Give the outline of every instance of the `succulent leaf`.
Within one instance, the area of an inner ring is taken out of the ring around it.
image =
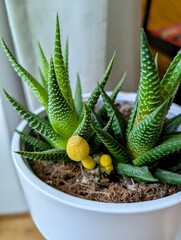
[[[22,141],[23,140],[26,144],[27,142],[30,146],[39,151],[43,151],[48,150],[52,148],[51,145],[50,145],[44,141],[42,141],[39,139],[30,135],[28,135],[24,133],[17,130],[16,131],[20,136]]]
[[[155,65],[158,71],[158,54],[157,52],[154,59]]]
[[[128,163],[129,161],[129,157],[124,147],[111,136],[111,135],[100,129],[99,129],[92,125],[92,127],[95,132],[102,142],[106,147],[108,150],[112,155],[117,163],[121,162],[124,163]]]
[[[135,166],[142,166],[151,164],[157,162],[162,158],[176,152],[181,150],[181,135],[179,138],[176,134],[176,136],[173,136],[169,139],[168,139],[161,144],[153,148],[145,153],[145,154],[138,158],[132,161]]]
[[[176,116],[166,120],[164,123],[162,131],[162,135],[170,134],[177,131],[178,128],[181,124],[181,114],[180,114],[176,115]]]
[[[64,52],[63,58],[64,60],[64,64],[67,71],[67,75],[69,71],[68,67],[69,65],[68,59],[69,61],[68,57],[69,53],[69,45],[68,38],[67,38],[65,47]]]
[[[121,79],[113,90],[110,96],[110,98],[114,104],[115,101],[117,96],[121,89],[126,77],[126,73],[125,72]],[[100,118],[105,115],[106,111],[105,107],[103,104],[102,107],[97,111],[97,115],[98,114]]]
[[[71,161],[68,157],[65,150],[63,150],[51,149],[51,150],[36,152],[19,151],[15,152],[21,155],[26,158],[36,161],[40,160],[44,161],[61,162],[67,162]]]
[[[45,89],[47,89],[48,83],[48,77],[49,69],[49,65],[44,53],[40,43],[38,43],[39,53],[42,66],[43,73],[45,86]]]
[[[141,74],[139,86],[139,94],[138,101],[137,114],[135,119],[134,126],[135,126],[148,115],[157,107],[159,106],[161,102],[160,83],[157,68],[155,65],[155,62],[150,49],[149,46],[146,36],[143,30],[142,29],[141,38]]]
[[[99,90],[101,94],[104,104],[105,107],[107,111],[108,116],[111,117],[114,112],[114,120],[112,124],[112,127],[115,134],[115,138],[123,144],[124,144],[125,135],[127,123],[125,119],[122,114],[113,103],[110,98],[102,88],[100,86]]]
[[[52,58],[51,58],[49,70],[48,93],[49,98],[48,99],[48,113],[50,122],[55,131],[59,133],[62,136],[66,137],[70,137],[75,130],[77,126],[78,121],[76,113],[74,112],[68,102],[67,102],[59,88],[54,70],[54,66]]]
[[[77,74],[77,80],[75,93],[74,100],[75,109],[78,117],[80,117],[83,109],[83,103],[82,96],[82,92],[80,80],[79,74]]]
[[[34,114],[27,109],[19,103],[4,90],[4,92],[7,98],[14,108],[20,115],[21,117],[27,121],[31,128],[38,132],[39,133],[54,147],[59,149],[60,148],[65,148],[66,143],[64,139],[57,133],[55,132],[48,122],[37,115]]]
[[[39,100],[42,105],[47,109],[48,100],[48,96],[46,91],[45,90],[35,78],[19,64],[14,57],[10,51],[2,38],[0,36],[0,40],[3,48],[11,64],[15,71],[22,80],[26,82],[26,83],[29,87],[37,99],[38,100]]]
[[[132,108],[129,120],[128,121],[126,132],[126,138],[128,139],[129,134],[133,128],[134,123],[137,112],[138,100],[138,95],[139,95],[137,92],[136,98],[132,107]]]
[[[93,109],[100,95],[99,88],[100,85],[103,89],[106,84],[110,73],[112,68],[115,57],[115,53],[114,53],[109,63],[107,68],[100,81],[98,86],[98,84],[96,87],[91,94],[91,95],[88,100],[87,102],[87,106],[91,109]]]
[[[161,88],[161,94],[163,101],[169,97],[169,96],[173,96],[175,95],[179,84],[180,84],[181,80],[181,50],[180,50],[175,57],[171,63],[164,76],[160,84]]]
[[[179,174],[164,170],[157,168],[154,172],[154,176],[159,179],[160,182],[171,184],[177,185],[181,185],[181,175]]]
[[[96,126],[98,128],[102,129],[103,128],[102,119],[98,117],[100,116],[93,110],[92,111],[92,121],[95,127]]]
[[[129,134],[128,139],[128,147],[129,153],[132,159],[138,158],[149,150],[154,147],[160,136],[165,117],[166,113],[166,109],[168,105],[168,99],[149,115],[146,117],[134,128],[132,130]]]
[[[54,47],[54,65],[57,81],[60,89],[64,97],[71,107],[74,109],[74,105],[72,95],[72,93],[68,76],[68,74],[67,70],[65,66],[64,60],[62,55],[60,35],[59,18],[57,13],[56,24],[56,31]]]
[[[91,112],[89,108],[88,108],[86,104],[84,104],[84,116],[81,122],[73,134],[73,135],[77,136],[75,135],[78,135],[84,138],[85,139],[87,139],[90,133],[91,127]]]
[[[119,92],[120,92],[124,82],[126,78],[126,72],[125,72],[120,80],[116,86],[113,90],[110,96],[111,99],[114,103],[116,99]]]
[[[112,129],[112,125],[114,121],[115,115],[114,111],[111,116],[110,114],[109,122],[108,120],[107,124],[104,126],[103,130],[108,133],[110,133]]]
[[[42,68],[37,69],[39,70],[40,82],[44,89],[47,91],[47,86],[46,83],[47,85],[45,78],[41,69]]]
[[[90,153],[92,153],[96,152],[99,148],[103,148],[103,144],[102,142],[96,134],[95,133],[91,136],[90,141],[90,146],[92,150],[92,152]],[[104,132],[111,133],[109,132],[113,129],[111,128],[112,126],[113,119],[114,117],[114,112],[111,117],[103,129]],[[96,114],[94,115],[93,116],[92,121],[94,126],[99,129],[102,129],[102,126],[97,117]],[[92,113],[94,114],[94,112]]]
[[[157,182],[158,180],[152,176],[152,175],[147,166],[141,167],[137,167],[130,164],[120,163],[117,164],[117,169],[118,173],[124,176],[126,176],[148,182]]]

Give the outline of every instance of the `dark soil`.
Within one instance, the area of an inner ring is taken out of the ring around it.
[[[177,186],[165,184],[157,183],[150,184],[142,183],[136,183],[131,179],[112,176],[106,176],[101,173],[99,168],[89,171],[85,170],[80,163],[57,163],[49,162],[38,161],[34,162],[31,162],[32,169],[39,178],[46,183],[51,186],[68,194],[81,198],[96,201],[104,202],[123,203],[138,202],[152,200],[157,199],[171,195],[177,192],[181,191],[181,186]],[[125,103],[117,106],[127,119],[129,119],[131,107],[129,103]]]

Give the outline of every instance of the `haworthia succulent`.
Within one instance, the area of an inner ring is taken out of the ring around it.
[[[113,90],[110,96],[111,101],[114,103],[116,99],[118,94],[121,90],[121,89],[126,77],[126,73],[124,73],[122,77],[116,86]],[[100,118],[104,116],[105,116],[106,112],[105,107],[103,104],[101,107],[97,112],[97,114],[98,114]]]
[[[73,134],[74,135],[78,135],[84,138],[85,139],[87,139],[90,133],[91,125],[90,127],[91,121],[91,112],[86,105],[85,103],[84,108],[84,116],[81,122],[78,126],[77,128]]]
[[[126,72],[125,72],[120,80],[116,86],[113,90],[110,96],[111,99],[114,103],[116,99],[118,94],[120,91],[126,78]]]
[[[19,103],[4,90],[4,92],[6,96],[12,105],[20,115],[21,117],[27,121],[31,128],[38,132],[39,133],[55,148],[65,148],[65,146],[66,142],[64,140],[59,134],[54,131],[48,122],[37,115],[34,114],[24,107]]]
[[[181,174],[179,174],[168,171],[161,169],[160,170],[159,168],[154,171],[154,176],[159,179],[159,181],[163,182],[164,183],[172,184],[177,185],[181,185]]]
[[[138,95],[137,93],[136,98],[132,107],[131,114],[130,112],[130,117],[128,121],[126,132],[126,138],[127,140],[130,132],[133,128],[134,121],[137,113],[138,99],[138,97],[139,93]]]
[[[107,111],[108,116],[111,117],[114,112],[114,120],[112,124],[112,127],[114,131],[115,137],[118,141],[120,141],[124,146],[124,142],[125,136],[127,123],[121,112],[118,109],[113,103],[110,98],[102,88],[100,86],[99,90],[101,94],[104,104],[105,107]]]
[[[47,89],[48,83],[48,76],[49,68],[49,64],[46,58],[40,43],[38,43],[39,52],[42,68],[44,79],[44,81],[46,89]]]
[[[28,143],[30,146],[39,151],[43,151],[48,150],[52,148],[50,144],[46,143],[46,142],[39,139],[28,134],[28,135],[22,132],[19,132],[17,129],[16,132],[20,135],[21,139],[22,140],[26,142],[24,143]]]
[[[53,61],[51,58],[49,70],[50,69],[49,73],[48,88],[48,93],[49,97],[48,102],[48,113],[50,122],[55,131],[65,138],[70,137],[75,130],[77,126],[78,122],[77,116],[63,95],[59,88],[54,70],[54,66]]]
[[[155,62],[148,44],[144,31],[142,31],[141,36],[141,74],[139,86],[138,106],[137,113],[134,124],[134,126],[136,125],[148,115],[157,107],[159,106],[161,102],[160,84],[159,75],[158,77],[157,67],[155,66]]]
[[[69,64],[69,60],[68,56],[69,52],[69,45],[68,38],[67,38],[64,51],[63,57],[65,68],[67,72],[67,75],[69,73],[69,69],[68,68]]]
[[[35,78],[26,70],[18,63],[10,51],[2,38],[0,36],[0,40],[4,50],[12,66],[17,73],[20,78],[24,81],[26,82],[26,83],[29,87],[37,99],[38,100],[39,100],[42,105],[47,109],[48,101],[48,96],[46,91],[45,90]]]
[[[133,159],[133,164],[137,166],[141,166],[148,165],[152,163],[157,162],[162,158],[178,151],[181,150],[181,139],[177,139],[174,141],[173,142],[173,138],[169,140],[168,140],[157,146],[146,152],[145,154],[138,158],[134,160]]]
[[[45,78],[41,69],[41,68],[38,69],[39,71],[40,82],[44,89],[47,91],[47,84]]]
[[[165,119],[166,109],[168,105],[168,99],[149,115],[146,117],[134,128],[132,130],[129,134],[128,139],[128,147],[129,153],[132,159],[138,158],[149,150],[154,147],[159,138],[161,133],[164,120]]]
[[[92,153],[96,152],[100,147],[103,150],[102,144],[103,145],[101,140],[97,135],[97,134],[93,133],[95,134],[91,136],[90,140],[90,144],[92,151]],[[112,124],[114,116],[114,112],[113,114],[110,118],[106,125],[104,126],[103,131],[107,133],[110,133],[112,129]],[[95,128],[102,129],[102,126],[97,117],[95,113],[92,114],[94,114],[92,120],[93,124]]]
[[[149,167],[143,166],[145,167],[137,167],[130,164],[118,163],[117,166],[118,173],[124,176],[125,176],[138,179],[143,181],[150,182],[157,182],[158,180],[154,177],[152,175],[148,168]]]
[[[171,63],[164,76],[162,80],[161,81],[160,85],[161,89],[161,96],[163,100],[167,99],[169,96],[173,96],[175,94],[179,84],[180,84],[181,80],[181,50],[180,50],[175,57]]]
[[[108,150],[112,155],[114,159],[117,163],[121,162],[124,163],[128,163],[130,160],[126,150],[121,144],[114,139],[111,135],[100,129],[99,129],[92,125],[92,127],[95,132],[102,142],[106,147]]]
[[[56,31],[54,47],[54,56],[53,58],[54,62],[54,66],[57,80],[59,87],[64,97],[71,107],[74,109],[74,105],[72,95],[70,84],[67,71],[62,54],[61,42],[60,37],[60,36],[59,18],[57,14],[56,25]]]
[[[178,128],[181,124],[181,114],[179,114],[174,117],[166,120],[163,126],[162,133],[162,135],[169,134],[177,131]]]
[[[91,95],[88,100],[87,103],[88,107],[91,109],[93,109],[95,105],[96,104],[99,97],[100,96],[99,87],[100,85],[103,89],[106,84],[110,73],[112,68],[115,57],[115,53],[114,52],[113,56],[110,61],[106,70],[101,79],[99,83],[99,86],[96,86],[96,87],[91,94]]]
[[[71,161],[68,157],[65,150],[61,150],[51,149],[51,150],[36,152],[19,151],[16,152],[24,157],[35,161],[40,160],[46,161],[59,162],[66,162]]]
[[[75,93],[74,98],[74,103],[76,112],[78,117],[80,117],[83,109],[83,104],[82,95],[82,91],[81,87],[80,78],[79,74],[77,74],[77,80]]]

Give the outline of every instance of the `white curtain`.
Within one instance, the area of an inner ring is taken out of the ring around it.
[[[5,2],[9,25],[12,36],[13,46],[8,35],[0,29],[0,33],[9,44],[11,50],[15,49],[16,56],[21,64],[38,79],[38,68],[39,62],[37,46],[39,40],[49,60],[52,49],[54,39],[56,14],[59,13],[62,37],[62,44],[64,47],[67,36],[69,40],[69,63],[70,65],[69,72],[71,84],[74,90],[75,86],[77,72],[79,72],[82,83],[83,92],[88,92],[92,90],[101,77],[114,51],[116,51],[116,60],[110,80],[106,89],[111,91],[125,71],[127,72],[127,79],[123,89],[127,91],[135,91],[136,89],[139,76],[139,50],[140,14],[140,1],[130,0],[57,0],[41,0],[37,1],[19,0],[4,0]],[[16,82],[14,77],[6,77],[11,70],[5,70],[0,69],[0,76],[3,80],[2,85],[10,92],[14,95],[22,98],[21,101],[24,101],[22,96],[19,92],[21,89],[19,78]],[[25,85],[23,83],[23,87],[26,97],[27,105],[32,110],[36,109],[39,105]],[[12,129],[12,117],[9,118],[5,108],[5,116],[8,122],[8,128]],[[5,61],[4,56],[0,51],[0,61]],[[6,30],[8,26],[7,22],[1,22]],[[8,106],[3,97],[3,107]],[[10,116],[17,116],[14,112],[10,112]],[[2,14],[6,12],[1,8]],[[0,15],[0,18],[7,18]],[[7,110],[9,113],[9,104]]]
[[[10,213],[21,212],[27,210],[26,202],[25,202],[22,190],[19,183],[14,166],[12,163],[11,152],[11,136],[16,126],[20,120],[19,116],[16,114],[5,98],[1,89],[0,94],[0,214],[5,214]],[[0,85],[8,91],[13,93],[16,98],[24,104],[25,104],[24,94],[23,93],[21,84],[20,79],[17,78],[9,64],[9,63],[2,50],[0,47]],[[4,37],[13,52],[13,43],[11,37],[5,6],[4,1],[0,0],[0,35]]]

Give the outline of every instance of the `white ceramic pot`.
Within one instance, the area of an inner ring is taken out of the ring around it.
[[[71,196],[55,189],[46,184],[34,175],[26,161],[22,159],[20,155],[13,153],[14,160],[29,206],[32,217],[39,230],[47,240],[85,240],[111,240],[109,239],[118,240],[181,240],[181,192],[175,194],[158,200],[136,203],[104,203],[86,200]],[[12,147],[13,152],[19,150],[20,144],[20,139],[19,135],[15,133],[13,139]],[[123,100],[133,101],[135,94],[128,94],[122,93],[118,96]],[[174,103],[169,114],[172,116],[181,112],[181,108]],[[26,122],[22,120],[17,129],[22,130],[26,128]]]

